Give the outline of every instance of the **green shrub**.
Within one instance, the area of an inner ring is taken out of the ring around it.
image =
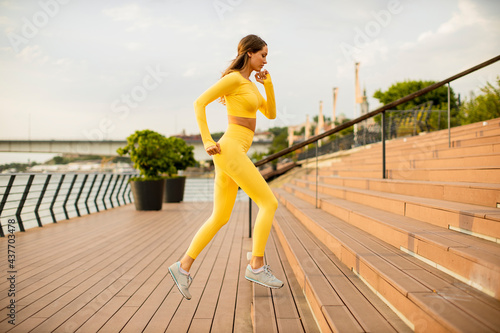
[[[127,146],[117,149],[117,153],[121,156],[128,154],[134,166],[139,172],[141,176],[132,178],[131,180],[156,180],[162,178],[162,174],[166,174],[170,177],[176,175],[178,170],[184,170],[188,167],[196,164],[194,157],[193,146],[188,146],[183,139],[172,137],[167,138],[163,135],[151,130],[140,130],[130,135],[127,139]]]

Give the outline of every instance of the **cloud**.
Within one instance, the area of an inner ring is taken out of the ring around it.
[[[190,67],[192,68],[189,68],[184,72],[182,76],[186,77],[190,77],[195,75],[196,71],[196,68],[194,67]]]
[[[73,64],[73,60],[68,58],[61,58],[51,62],[53,63],[51,64],[58,66],[65,67],[69,66]]]
[[[124,44],[125,48],[126,48],[133,51],[133,50],[137,50],[141,48],[143,46],[139,43],[133,42],[129,42]]]
[[[429,30],[420,34],[415,42],[404,43],[400,48],[404,50],[411,49],[418,46],[418,44],[426,42],[438,40],[446,36],[452,35],[464,28],[473,27],[485,27],[489,24],[487,20],[479,14],[476,4],[469,0],[459,0],[458,5],[459,12],[454,12],[451,18],[447,21],[441,24],[435,31]]]
[[[134,31],[138,30],[143,31],[150,29],[152,27],[157,26],[164,27],[164,23],[159,19],[149,15],[148,10],[136,4],[129,4],[121,7],[109,8],[102,11],[105,15],[109,17],[114,21],[132,23],[125,31]]]
[[[19,9],[23,7],[17,6],[11,1],[1,1],[0,3],[0,7],[6,8],[9,9]]]
[[[477,25],[483,26],[487,25],[487,21],[479,15],[475,4],[468,0],[460,0],[458,5],[460,12],[458,13],[454,13],[451,19],[440,26],[435,34],[450,34],[455,32],[465,27]]]
[[[22,59],[23,61],[30,62],[35,62],[35,61],[42,64],[47,62],[49,59],[49,57],[43,54],[43,52],[40,46],[38,45],[28,45],[20,52],[16,55],[16,57]]]
[[[0,16],[0,25],[7,26],[11,25],[12,24],[12,20],[6,16]]]

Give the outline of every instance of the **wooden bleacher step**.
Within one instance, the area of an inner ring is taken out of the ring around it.
[[[371,190],[350,188],[342,186],[318,183],[318,190],[319,192],[341,199],[345,199],[354,202],[361,203],[365,205],[423,221],[446,229],[450,229],[471,235],[494,242],[500,243],[500,210],[497,208],[492,208],[483,206],[422,197]],[[305,180],[294,179],[292,183],[297,186],[302,188],[306,188],[312,191],[316,191],[316,183]],[[315,201],[315,192],[310,199]],[[292,184],[287,184],[288,188]]]
[[[496,204],[500,204],[500,184],[494,184],[475,183],[457,182],[433,182],[371,178],[320,176],[319,183],[362,189],[421,197],[425,198],[443,200],[468,204],[479,205],[494,208],[498,208]],[[315,182],[315,176],[306,176],[302,178],[310,182]]]
[[[282,189],[275,189],[276,194],[282,204],[338,258],[354,272],[405,320],[408,325],[417,332],[455,331],[460,332],[485,332],[496,331],[500,325],[500,301],[479,292],[475,289],[384,242],[373,235],[354,226],[296,197]]]
[[[377,237],[387,243],[418,258],[493,297],[500,298],[500,244],[493,243],[485,240],[472,237],[449,230],[424,222],[398,214],[375,208],[359,203],[331,197],[327,195],[323,195],[319,202],[321,209]],[[302,188],[292,186],[287,184],[286,190],[305,201],[315,204],[315,193]],[[391,205],[386,201],[382,201],[381,204]],[[368,198],[364,198],[366,203],[370,202]]]
[[[251,313],[253,332],[276,332],[299,333],[315,333],[320,331],[311,311],[304,298],[291,268],[283,254],[283,250],[276,238],[275,233],[271,233],[267,243],[264,259],[266,264],[270,265],[273,273],[284,282],[284,286],[279,289],[271,289],[246,281],[252,289],[251,309]],[[248,253],[247,259],[251,258],[251,252]]]
[[[444,157],[440,158],[428,157],[423,157],[415,155],[409,156],[404,156],[400,155],[392,159],[387,159],[386,164],[387,168],[425,169],[428,168],[452,168],[458,166],[464,168],[496,167],[500,165],[500,154],[496,153],[491,153],[487,154],[475,154],[457,157]],[[362,161],[348,161],[335,163],[328,169],[337,170],[342,170],[355,168],[357,170],[369,170],[379,168],[382,162],[381,156],[378,158],[374,157],[374,158],[365,159]]]
[[[424,145],[418,146],[411,145],[395,148],[387,144],[386,157],[386,163],[405,162],[412,160],[418,160],[422,159],[427,160],[462,158],[468,156],[473,156],[477,155],[482,156],[498,156],[500,149],[500,136],[497,144],[477,145],[467,147],[436,149],[436,147]],[[368,163],[381,163],[382,159],[382,153],[376,143],[362,148],[358,151],[349,154],[339,155],[333,162],[330,168],[349,166],[352,167],[358,167]]]
[[[301,287],[308,300],[310,305],[323,332],[411,332],[410,328],[399,318],[355,275],[333,255],[330,250],[305,228],[300,223],[286,208],[280,207],[275,215],[274,228]]]
[[[477,154],[492,154],[500,152],[500,123],[498,118],[494,124],[480,130],[468,129],[468,125],[452,129],[452,145],[450,149],[447,130],[444,130],[411,137],[407,137],[389,140],[386,142],[387,148],[386,155],[388,162],[394,159],[398,160],[403,157],[425,158],[448,157],[458,157]],[[363,149],[351,153],[342,159],[347,163],[359,164],[368,161],[377,160],[381,159],[381,143],[376,143],[365,146]]]
[[[464,182],[481,183],[489,183],[500,184],[500,166],[494,167],[483,167],[474,169],[458,167],[452,168],[438,168],[416,169],[386,169],[387,179],[400,179],[426,181],[432,181],[455,182],[459,180]],[[381,177],[382,171],[381,166],[378,170],[374,169],[370,170],[357,170],[347,169],[341,170],[335,169],[319,169],[319,176],[330,176],[332,175],[340,177],[359,177],[370,178]]]

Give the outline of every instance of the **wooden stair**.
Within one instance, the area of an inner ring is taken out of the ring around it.
[[[500,332],[500,210],[498,206],[500,202],[500,118],[452,129],[452,146],[448,146],[447,130],[410,138],[387,141],[387,156],[388,179],[381,179],[381,145],[377,144],[331,159],[331,165],[320,167],[317,187],[316,176],[305,171],[273,190],[281,203],[275,216],[274,230],[316,319],[323,332],[384,332],[413,330],[419,332]]]

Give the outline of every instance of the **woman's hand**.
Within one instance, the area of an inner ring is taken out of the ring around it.
[[[264,80],[267,78],[267,74],[269,74],[270,73],[266,70],[264,70],[260,72],[256,72],[255,77],[256,81],[262,84],[264,84]]]
[[[206,148],[206,152],[211,156],[216,154],[220,154],[221,152],[220,144],[218,143],[217,142],[215,146],[211,146]]]

